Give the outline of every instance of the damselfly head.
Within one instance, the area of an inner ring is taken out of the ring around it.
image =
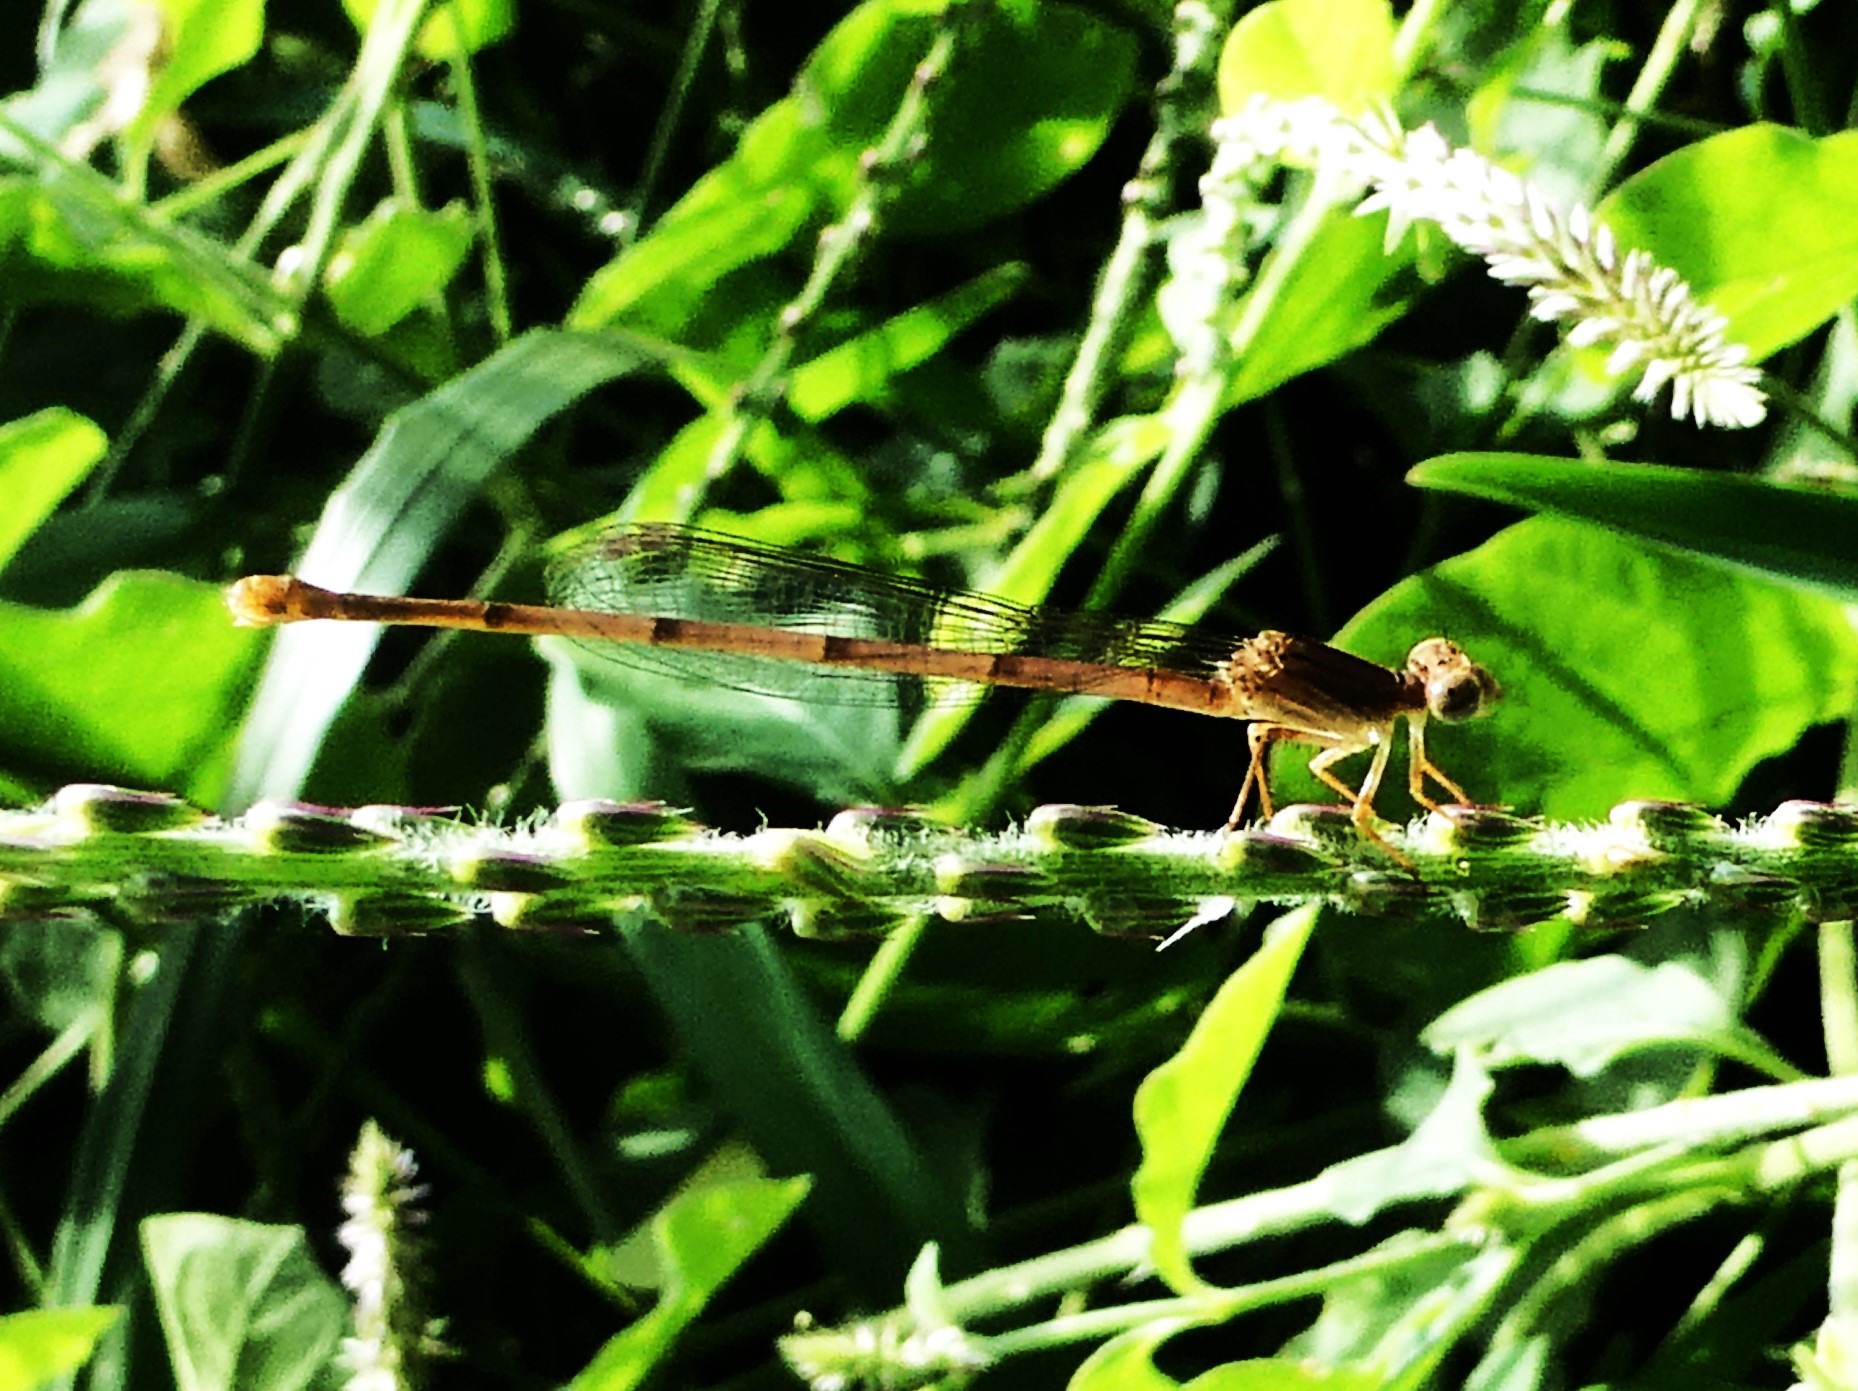
[[[1422,684],[1428,714],[1447,722],[1457,722],[1483,715],[1502,695],[1501,686],[1490,672],[1472,660],[1460,646],[1444,638],[1431,638],[1416,645],[1408,655],[1406,670]]]

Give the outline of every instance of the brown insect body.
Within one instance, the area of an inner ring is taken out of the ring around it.
[[[1481,714],[1501,693],[1495,679],[1446,638],[1431,638],[1414,647],[1401,670],[1389,669],[1320,642],[1272,630],[1235,642],[1172,624],[1043,610],[675,525],[642,523],[604,534],[551,568],[551,585],[561,607],[358,595],[325,590],[288,576],[253,576],[233,584],[226,597],[238,622],[254,625],[336,619],[561,636],[598,648],[616,660],[771,694],[854,704],[883,677],[911,677],[971,690],[1000,685],[1126,700],[1249,721],[1250,764],[1227,828],[1236,829],[1255,785],[1264,816],[1273,814],[1264,761],[1273,742],[1316,745],[1310,771],[1347,800],[1361,834],[1407,863],[1373,828],[1373,808],[1399,720],[1407,720],[1411,753],[1409,788],[1418,804],[1437,809],[1425,788],[1428,777],[1461,803],[1469,799],[1426,755],[1424,729],[1428,717],[1453,721]],[[1331,771],[1338,760],[1369,750],[1372,760],[1358,790]]]

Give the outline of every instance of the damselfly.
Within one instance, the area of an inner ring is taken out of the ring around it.
[[[1429,716],[1451,723],[1481,714],[1502,694],[1496,680],[1452,641],[1435,637],[1418,643],[1395,671],[1317,641],[1270,630],[1242,639],[1217,637],[1183,625],[1032,607],[678,525],[635,523],[600,534],[551,564],[548,577],[553,606],[372,596],[326,590],[289,576],[246,577],[228,589],[228,603],[240,624],[263,625],[327,619],[567,637],[595,648],[614,661],[787,698],[866,704],[901,677],[931,684],[937,702],[1002,686],[1118,699],[1249,721],[1250,764],[1226,829],[1237,828],[1254,789],[1266,818],[1273,810],[1265,773],[1268,747],[1283,740],[1316,746],[1310,771],[1347,800],[1360,833],[1405,862],[1373,827],[1373,805],[1401,718],[1409,729],[1409,789],[1416,803],[1436,810],[1428,778],[1461,804],[1470,800],[1428,757],[1424,734]],[[1371,750],[1371,762],[1357,789],[1332,770],[1344,757]]]

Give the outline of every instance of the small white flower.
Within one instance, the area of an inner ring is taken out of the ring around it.
[[[418,1168],[412,1153],[390,1139],[370,1119],[361,1130],[339,1200],[347,1217],[336,1234],[349,1256],[341,1274],[342,1285],[351,1292],[354,1336],[343,1339],[340,1361],[349,1374],[344,1391],[403,1391],[410,1385],[406,1372],[410,1344],[417,1343],[419,1321],[410,1309],[405,1275],[407,1228],[418,1225],[424,1216],[414,1206],[428,1191],[414,1182]]]
[[[1612,232],[1578,204],[1563,214],[1534,186],[1467,149],[1452,149],[1432,125],[1409,133],[1385,119],[1370,119],[1354,127],[1380,161],[1369,160],[1373,190],[1356,212],[1388,211],[1393,240],[1413,221],[1434,222],[1452,241],[1487,260],[1491,276],[1526,289],[1532,318],[1564,324],[1568,342],[1578,347],[1609,344],[1608,373],[1643,369],[1632,399],[1646,403],[1670,383],[1673,416],[1706,425],[1745,427],[1761,422],[1767,411],[1757,369],[1747,364],[1747,348],[1726,340],[1727,320],[1698,304],[1684,279],[1637,249],[1620,258]]]
[[[1608,373],[1642,372],[1632,399],[1647,402],[1670,383],[1673,415],[1706,425],[1749,426],[1764,419],[1767,403],[1745,348],[1725,340],[1726,320],[1697,304],[1683,278],[1637,249],[1621,255],[1612,232],[1578,204],[1562,213],[1537,187],[1467,149],[1454,149],[1432,124],[1409,133],[1384,110],[1352,122],[1319,98],[1282,104],[1259,97],[1213,125],[1214,159],[1201,184],[1202,210],[1179,228],[1169,247],[1170,276],[1160,291],[1159,309],[1178,349],[1177,369],[1186,378],[1215,373],[1226,355],[1232,308],[1244,279],[1247,218],[1269,166],[1282,163],[1318,167],[1342,182],[1354,177],[1369,188],[1356,213],[1387,212],[1390,248],[1414,222],[1433,222],[1453,242],[1486,260],[1491,276],[1526,290],[1531,318],[1558,324],[1575,347],[1606,346]]]

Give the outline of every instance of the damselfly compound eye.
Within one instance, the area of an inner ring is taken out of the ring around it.
[[[1470,659],[1461,647],[1445,638],[1431,638],[1415,646],[1407,659],[1407,669],[1422,682],[1428,714],[1447,722],[1457,722],[1482,715],[1502,696],[1501,686],[1486,669]]]

